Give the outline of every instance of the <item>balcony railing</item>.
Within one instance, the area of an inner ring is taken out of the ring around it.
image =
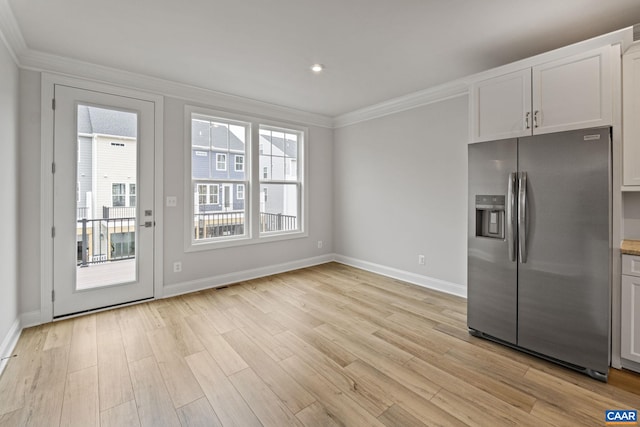
[[[98,219],[121,218],[131,218],[136,216],[136,207],[114,207],[102,206],[101,218],[97,218],[97,212],[92,213],[95,218],[89,218],[90,211],[90,207],[77,207],[77,219]]]
[[[260,229],[262,232],[281,231],[291,231],[297,229],[297,217],[295,216],[288,215],[260,212]]]
[[[240,235],[244,234],[245,215],[244,212],[208,212],[194,214],[194,236],[196,240],[218,237]],[[290,231],[297,230],[297,217],[289,215],[260,212],[260,223],[259,228],[261,232],[284,231]]]
[[[77,220],[79,237],[77,265],[85,267],[92,264],[109,262],[135,258],[135,242],[136,222],[134,217],[127,218],[86,219],[81,219]]]

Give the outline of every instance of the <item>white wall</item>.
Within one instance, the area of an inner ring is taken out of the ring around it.
[[[2,276],[0,283],[0,346],[18,318],[19,312],[18,265],[17,257],[18,249],[18,124],[18,114],[19,104],[18,99],[19,77],[18,69],[12,57],[4,44],[0,40],[0,144],[2,151],[0,158],[0,182],[3,188],[2,205],[0,212],[0,224],[2,224],[2,237],[0,241],[0,269]]]
[[[335,133],[334,158],[334,249],[337,254],[466,287],[467,187],[468,97],[461,96],[456,98],[337,129]],[[425,254],[426,266],[418,265],[418,254]]]
[[[207,278],[214,284],[216,277],[288,263],[333,253],[332,232],[333,225],[332,210],[332,171],[333,129],[309,126],[309,220],[309,237],[277,242],[184,254],[183,204],[189,197],[184,194],[184,111],[185,101],[172,98],[165,98],[164,137],[164,195],[178,196],[178,206],[174,208],[164,208],[164,284],[169,295],[207,284]],[[40,310],[40,246],[46,242],[40,242],[40,103],[41,73],[21,69],[21,95],[20,125],[21,133],[20,156],[20,277],[22,283],[20,313],[31,313]],[[173,273],[172,265],[174,261],[180,261],[184,264],[182,273]],[[204,107],[223,110],[220,106],[197,104]],[[317,240],[323,240],[323,249],[317,249]]]

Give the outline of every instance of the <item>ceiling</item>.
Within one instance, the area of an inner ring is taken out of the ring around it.
[[[635,24],[640,22],[640,0],[270,0],[108,0],[8,0],[28,49],[124,70],[333,117],[393,98],[436,86],[446,82]],[[320,75],[309,71],[312,63],[323,63],[326,68]]]

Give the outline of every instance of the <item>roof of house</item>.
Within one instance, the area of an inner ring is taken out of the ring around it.
[[[135,138],[137,135],[137,114],[132,112],[128,112],[83,105],[78,105],[78,132],[89,134],[101,134]]]

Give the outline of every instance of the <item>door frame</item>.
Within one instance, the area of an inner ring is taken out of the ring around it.
[[[156,227],[153,227],[154,239],[153,255],[154,259],[153,276],[154,299],[163,298],[163,201],[164,193],[163,185],[164,165],[163,138],[164,98],[158,95],[78,78],[43,72],[41,80],[41,141],[40,216],[40,239],[42,243],[40,249],[40,269],[41,295],[40,318],[41,324],[53,321],[53,306],[52,302],[53,280],[53,191],[52,168],[54,157],[53,147],[54,133],[54,113],[52,102],[54,95],[54,84],[63,85],[148,101],[154,103],[154,206]]]

